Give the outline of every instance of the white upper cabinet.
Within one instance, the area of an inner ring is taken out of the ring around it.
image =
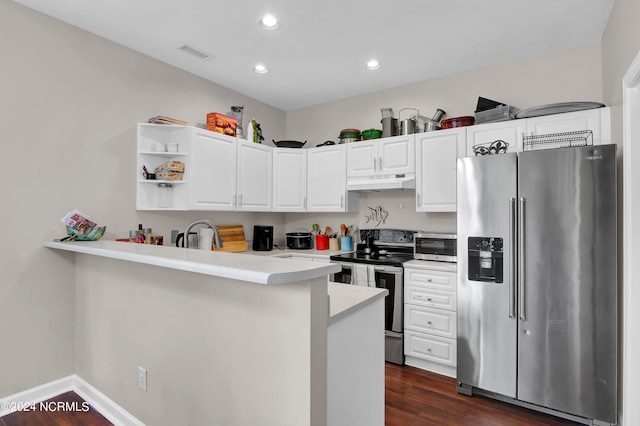
[[[393,176],[399,174],[411,174],[415,173],[415,159],[414,134],[366,141],[347,143],[347,178],[364,178]]]
[[[555,148],[568,145],[566,142],[550,143],[539,143],[523,147],[523,140],[525,136],[533,136],[591,130],[594,145],[611,143],[610,132],[610,107],[600,108],[522,119],[476,125],[467,127],[467,141],[466,156],[474,156],[473,147],[482,144],[489,144],[497,140],[503,140],[509,144],[508,152],[518,152],[523,150]]]
[[[236,209],[240,211],[272,211],[272,183],[273,179],[272,164],[272,148],[264,145],[237,139],[237,180]]]
[[[376,140],[373,141],[347,143],[347,177],[368,177],[373,176],[377,173],[378,150],[377,142]]]
[[[273,211],[284,212],[306,212],[307,184],[307,149],[283,148],[274,148],[273,153]]]
[[[214,210],[218,211],[235,210],[236,204],[236,168],[237,142],[236,138],[192,126],[191,131],[190,156],[191,167],[190,182],[190,208],[194,210]]]
[[[378,174],[382,176],[387,176],[399,174],[411,174],[415,173],[415,135],[403,135],[389,138],[379,139],[379,155]]]
[[[314,212],[334,212],[357,211],[359,207],[359,194],[346,191],[346,145],[334,145],[308,149],[307,168],[307,211]]]
[[[523,137],[527,131],[526,120],[512,120],[507,121],[470,126],[462,129],[466,129],[466,156],[474,156],[474,152],[473,147],[481,145],[488,147],[492,143],[496,141],[501,140],[508,144],[507,152],[519,152],[523,150]],[[465,156],[464,151],[459,156]]]
[[[457,128],[418,134],[416,138],[416,210],[427,212],[456,212],[456,168],[457,158],[464,155],[466,143],[466,128]]]
[[[527,135],[530,136],[578,131],[585,130],[591,130],[593,134],[593,145],[611,144],[610,132],[610,107],[601,108],[537,117],[527,119]],[[542,144],[538,146],[534,145],[530,147],[534,149],[555,148],[562,144]]]

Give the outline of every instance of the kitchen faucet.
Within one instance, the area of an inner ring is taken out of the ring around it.
[[[220,233],[216,225],[212,222],[208,220],[196,220],[187,226],[184,235],[188,237],[189,233],[194,226],[199,224],[203,224],[213,229],[214,233],[214,240],[216,248],[220,248],[224,246],[223,245],[220,235]],[[189,239],[185,237],[185,248],[189,248]]]

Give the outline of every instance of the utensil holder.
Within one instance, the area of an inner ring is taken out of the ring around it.
[[[352,251],[353,249],[353,241],[351,236],[343,236],[340,240],[340,249],[343,251]]]
[[[339,240],[336,236],[335,238],[329,238],[329,250],[334,251],[339,251],[340,249],[340,245]]]
[[[329,239],[327,235],[317,235],[316,238],[316,250],[328,250],[329,248]]]

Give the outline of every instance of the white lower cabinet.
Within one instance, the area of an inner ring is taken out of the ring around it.
[[[457,318],[456,305],[456,265],[452,263],[424,261],[415,260],[405,264],[404,293],[404,331],[405,341],[404,346],[405,364],[452,377],[456,377],[457,335],[456,322]]]

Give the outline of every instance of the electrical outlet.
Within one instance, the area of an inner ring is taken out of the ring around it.
[[[138,388],[146,392],[147,390],[147,370],[141,367],[138,367]]]
[[[175,244],[179,231],[180,230],[171,230],[171,238],[170,242],[173,244]]]

